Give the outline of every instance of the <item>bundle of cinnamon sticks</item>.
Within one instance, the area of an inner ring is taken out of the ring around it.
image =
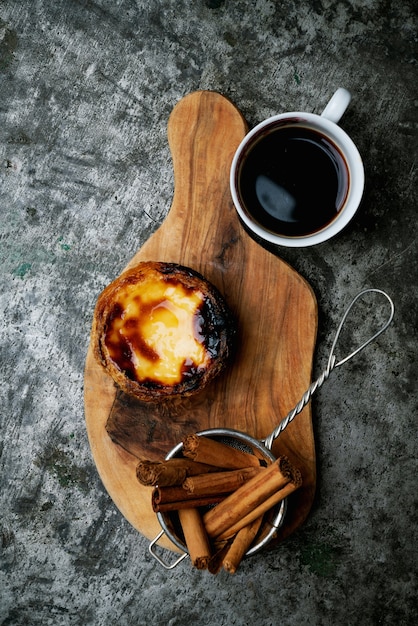
[[[183,439],[182,456],[159,462],[143,460],[137,464],[137,477],[141,484],[153,486],[152,505],[155,512],[168,513],[177,511],[186,546],[192,563],[197,569],[206,569],[215,574],[222,568],[231,573],[235,573],[241,561],[260,531],[265,513],[302,485],[301,472],[292,465],[287,457],[281,456],[272,462],[251,453],[240,450],[212,438],[192,434]]]

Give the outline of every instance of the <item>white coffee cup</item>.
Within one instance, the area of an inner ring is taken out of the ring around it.
[[[259,237],[271,243],[288,247],[306,247],[324,242],[339,233],[352,219],[360,204],[364,188],[364,170],[361,157],[353,141],[337,124],[351,100],[351,95],[346,89],[340,88],[334,94],[321,115],[303,112],[292,112],[275,115],[258,124],[245,136],[234,155],[230,175],[230,188],[235,207],[244,224]]]

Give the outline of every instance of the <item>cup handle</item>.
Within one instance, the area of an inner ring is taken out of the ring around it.
[[[349,91],[343,88],[339,88],[334,94],[328,103],[321,115],[322,116],[337,124],[344,113],[349,104],[351,99],[351,95]]]

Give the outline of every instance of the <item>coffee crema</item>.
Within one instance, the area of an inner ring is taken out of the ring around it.
[[[254,220],[263,228],[275,234],[291,237],[307,236],[319,231],[329,225],[338,215],[345,203],[349,187],[349,172],[345,159],[335,144],[319,131],[297,124],[291,124],[264,130],[242,157],[238,170],[238,190],[241,203],[250,218]]]

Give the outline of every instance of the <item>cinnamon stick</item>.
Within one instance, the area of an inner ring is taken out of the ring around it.
[[[234,574],[238,568],[243,558],[253,542],[260,528],[262,522],[263,516],[260,516],[238,531],[232,542],[223,559],[223,566],[226,571],[232,574]]]
[[[203,518],[207,533],[211,537],[217,537],[249,513],[277,491],[281,489],[292,480],[297,470],[292,466],[287,458],[282,456],[277,459],[271,465],[251,479],[227,497],[216,507],[208,511]]]
[[[179,519],[183,531],[188,552],[193,566],[199,569],[207,569],[211,555],[211,551],[208,538],[205,530],[201,516],[198,510],[194,508],[179,509]]]
[[[232,541],[225,541],[218,544],[216,543],[212,544],[212,555],[208,565],[208,571],[212,574],[216,575],[220,571],[223,566],[223,561],[228,551]]]
[[[252,523],[255,519],[262,518],[264,514],[274,506],[290,495],[294,491],[300,487],[302,483],[302,479],[300,473],[299,473],[298,477],[292,482],[287,483],[283,488],[279,490],[246,515],[231,526],[223,531],[217,538],[217,540],[226,540],[232,537],[241,531],[245,527]]]
[[[182,486],[174,486],[160,487],[158,486],[154,488],[152,495],[152,502],[155,502],[157,504],[164,504],[170,502],[174,502],[182,500],[188,500],[195,499],[194,494],[188,493],[184,490]]]
[[[225,497],[221,494],[209,496],[197,497],[191,493],[188,494],[182,487],[174,486],[172,487],[155,487],[152,493],[151,501],[153,510],[155,512],[168,512],[188,508],[196,508],[219,503]]]
[[[196,497],[230,493],[234,491],[250,479],[265,470],[260,467],[251,467],[224,472],[220,472],[209,474],[203,474],[186,478],[182,485],[183,489],[188,493],[192,494]]]
[[[204,436],[199,436],[195,434],[191,434],[183,440],[183,455],[196,461],[226,469],[238,469],[252,466],[256,467],[260,467],[260,460],[254,455],[232,447],[221,442]]]
[[[136,476],[140,483],[146,486],[166,486],[181,485],[187,477],[205,473],[217,472],[219,468],[209,465],[196,462],[189,459],[179,458],[176,457],[165,461],[159,461],[141,460],[136,467]]]
[[[155,505],[154,512],[157,513],[169,513],[175,511],[179,511],[186,508],[194,508],[198,509],[206,507],[217,504],[223,500],[222,496],[213,496],[211,497],[199,498],[192,500],[186,500]]]

